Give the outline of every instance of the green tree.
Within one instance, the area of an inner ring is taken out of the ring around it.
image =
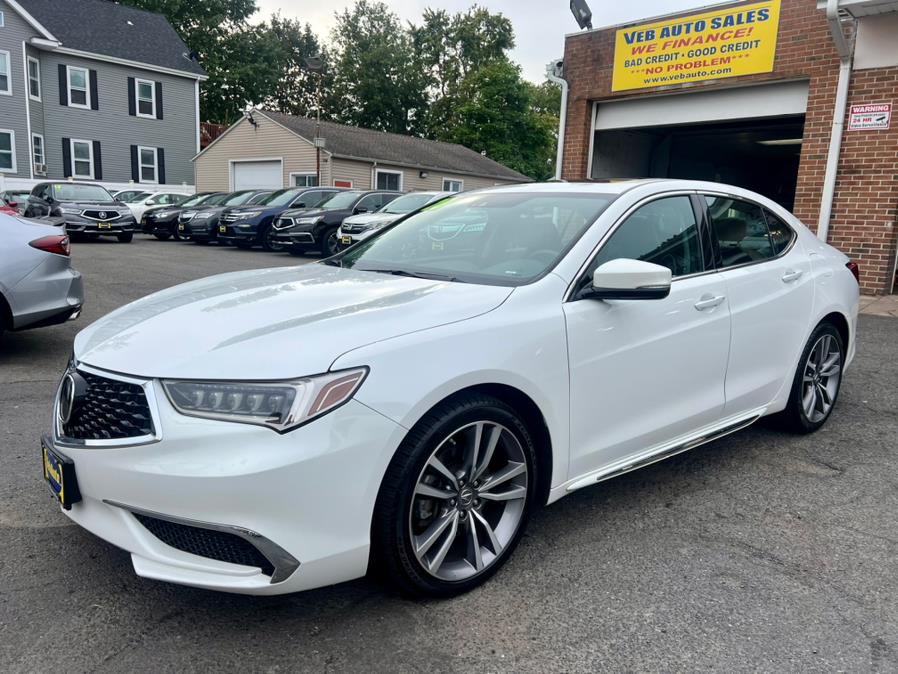
[[[469,74],[461,84],[459,94],[459,105],[454,109],[449,125],[439,139],[462,144],[535,179],[546,179],[553,174],[552,158],[554,151],[553,123],[557,123],[557,118],[538,113],[534,107],[536,87],[522,80],[519,67],[506,60],[496,60]]]
[[[413,134],[421,130],[421,120],[427,104],[425,90],[427,82],[416,56],[412,41],[395,14],[390,11],[384,3],[358,0],[354,6],[336,15],[337,22],[332,34],[334,53],[333,65],[335,69],[333,85],[337,98],[334,113],[338,120],[349,124],[391,132]]]

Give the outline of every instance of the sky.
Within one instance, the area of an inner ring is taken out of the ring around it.
[[[479,0],[478,4],[493,12],[502,13],[511,20],[514,27],[517,44],[511,55],[512,59],[521,65],[525,78],[536,82],[543,81],[547,63],[563,56],[564,35],[579,30],[569,8],[569,0]],[[610,26],[720,3],[706,0],[586,0],[593,11],[593,27]],[[285,17],[297,19],[310,24],[316,33],[327,42],[334,23],[334,13],[354,4],[352,0],[256,0],[260,10],[254,19],[261,20],[278,11]],[[425,8],[444,9],[452,13],[468,9],[476,0],[383,0],[402,20],[418,22]]]

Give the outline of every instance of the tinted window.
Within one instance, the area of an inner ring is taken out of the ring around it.
[[[430,276],[467,282],[500,285],[520,285],[548,272],[616,196],[594,193],[517,193],[489,192],[456,197],[427,206],[399,223],[351,248],[335,260],[343,266],[362,270]]]
[[[430,202],[435,196],[431,193],[412,193],[397,198],[389,203],[386,207],[382,208],[380,212],[395,214],[404,214],[416,210]]]
[[[635,259],[660,265],[670,269],[674,277],[703,272],[704,268],[699,230],[689,196],[676,196],[655,200],[639,208],[624,221],[603,246],[590,267],[587,279],[591,279],[593,271],[601,264],[619,258]]]
[[[98,185],[89,185],[73,183],[57,183],[52,187],[55,198],[59,201],[72,202],[110,202],[114,201],[113,197],[102,187]]]
[[[359,202],[355,208],[360,211],[373,212],[379,209],[384,204],[384,196],[379,194],[374,194],[366,197],[359,201]]]
[[[773,256],[773,249],[768,234],[766,222],[760,206],[740,200],[727,197],[716,197],[706,196],[713,231],[717,237],[723,267],[729,267],[767,259]]]
[[[303,201],[306,205],[307,208],[311,208],[319,206],[323,202],[334,194],[333,192],[317,191],[311,191],[303,194]]]
[[[348,191],[335,194],[334,196],[322,204],[322,208],[326,210],[339,210],[351,208],[359,198],[361,193],[357,191]]]
[[[795,236],[795,232],[779,218],[769,211],[765,209],[764,211],[770,236],[775,254],[778,255],[787,249]]]

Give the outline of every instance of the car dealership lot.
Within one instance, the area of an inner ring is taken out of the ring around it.
[[[274,599],[229,596],[142,580],[134,575],[127,555],[68,522],[51,501],[39,474],[38,440],[49,419],[49,403],[78,328],[130,300],[176,283],[224,271],[308,262],[315,259],[151,240],[141,235],[129,246],[103,242],[74,244],[74,265],[84,274],[87,299],[82,319],[59,327],[7,336],[0,347],[0,667],[5,671],[64,670],[353,670],[466,669],[530,671],[675,670],[817,670],[886,671],[898,668],[898,575],[895,562],[898,551],[898,389],[898,320],[865,316],[861,318],[859,352],[831,421],[816,435],[794,438],[757,426],[636,473],[582,491],[537,514],[515,556],[498,576],[481,589],[449,601],[409,602],[370,580]]]

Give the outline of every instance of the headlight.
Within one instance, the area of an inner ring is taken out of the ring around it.
[[[266,426],[282,433],[286,432],[335,409],[349,400],[358,389],[368,372],[366,367],[281,382],[162,381],[164,389],[174,408],[183,415]]]
[[[58,211],[62,214],[80,215],[83,210],[79,208],[65,207],[60,207]]]
[[[377,230],[386,226],[392,222],[386,221],[381,222],[375,222],[364,228],[367,230]]]
[[[162,211],[158,211],[147,215],[152,215],[158,218],[165,218],[172,215],[177,211],[171,210],[166,210]]]
[[[195,214],[195,219],[207,219],[214,216],[216,214],[215,211],[202,211]]]
[[[236,213],[236,217],[241,218],[249,218],[256,217],[262,214],[262,210],[257,210],[253,211],[249,211],[241,212]]]
[[[314,224],[320,221],[324,216],[318,216],[316,217],[311,217],[299,218],[295,219],[295,224]]]

